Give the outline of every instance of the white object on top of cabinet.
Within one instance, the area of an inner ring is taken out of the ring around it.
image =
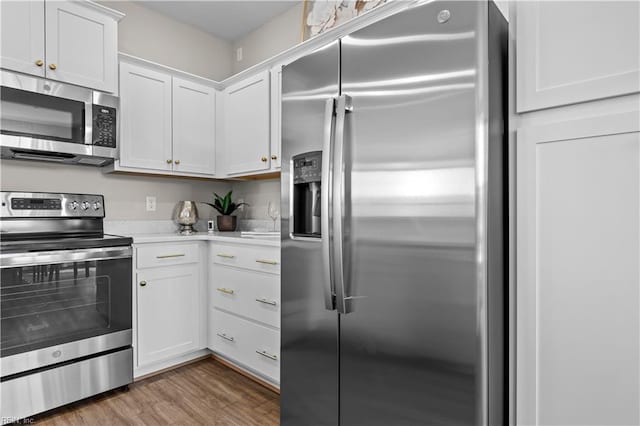
[[[254,172],[267,171],[270,167],[270,84],[269,70],[265,70],[228,87],[224,91],[223,109],[224,113],[224,136],[226,172],[231,175],[250,174]]]
[[[213,176],[215,172],[215,147],[216,89],[205,84],[208,80],[195,77],[191,80],[181,75],[177,77],[171,69],[156,65],[143,66],[138,59],[133,61],[121,60],[120,65],[121,130],[120,159],[112,166],[115,171],[161,172],[164,174],[194,176]]]
[[[92,2],[79,2],[63,0],[49,1],[28,1],[4,2],[0,4],[2,19],[1,44],[2,56],[0,65],[4,68],[107,92],[117,92],[117,24],[124,14]]]
[[[518,129],[517,172],[517,380],[517,424],[638,424],[640,420],[640,272],[638,268],[640,229],[640,111],[592,117]]]
[[[632,93],[640,91],[640,1],[596,1],[574,2],[516,1],[517,22],[517,111],[522,112]]]

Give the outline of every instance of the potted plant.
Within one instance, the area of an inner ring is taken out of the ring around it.
[[[232,191],[230,191],[223,197],[214,192],[214,203],[203,203],[212,207],[221,214],[216,218],[217,226],[219,231],[235,231],[237,224],[237,216],[231,216],[240,206],[249,204],[245,203],[234,203],[232,200]]]

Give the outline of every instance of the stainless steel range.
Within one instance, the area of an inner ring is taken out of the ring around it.
[[[0,272],[0,344],[1,396],[0,415],[2,419],[20,419],[102,392],[127,385],[133,381],[132,333],[132,242],[130,238],[108,235],[103,233],[104,200],[102,195],[46,193],[0,192]]]

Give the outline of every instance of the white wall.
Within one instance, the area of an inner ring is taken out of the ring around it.
[[[275,17],[257,29],[238,40],[234,41],[232,54],[233,68],[233,72],[237,73],[296,45],[301,42],[302,21],[303,3],[299,3],[282,14]],[[243,50],[243,57],[242,61],[236,61],[236,49],[241,47]]]
[[[87,193],[103,194],[105,198],[106,216],[107,220],[171,220],[173,209],[179,200],[190,200],[212,202],[214,191],[219,193],[229,191],[230,183],[190,179],[179,179],[153,176],[104,174],[100,168],[9,160],[2,160],[0,164],[1,186],[3,191],[13,190],[17,191]],[[157,196],[157,211],[147,213],[145,203],[146,196]],[[209,209],[200,209],[203,218],[209,217]]]
[[[205,32],[130,1],[100,1],[102,5],[121,11],[127,15],[119,22],[119,35],[118,46],[120,51],[218,81],[222,80],[232,74],[232,48],[230,43],[222,39],[217,38]]]

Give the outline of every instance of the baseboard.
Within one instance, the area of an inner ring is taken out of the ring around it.
[[[275,393],[280,394],[280,388],[276,385],[266,380],[259,376],[254,374],[226,359],[214,353],[213,352],[210,356],[216,361],[244,376],[261,385]]]
[[[211,351],[207,349],[203,349],[191,353],[154,364],[140,368],[134,369],[134,381],[142,380],[162,373],[171,370],[190,364],[209,357],[211,355]]]

